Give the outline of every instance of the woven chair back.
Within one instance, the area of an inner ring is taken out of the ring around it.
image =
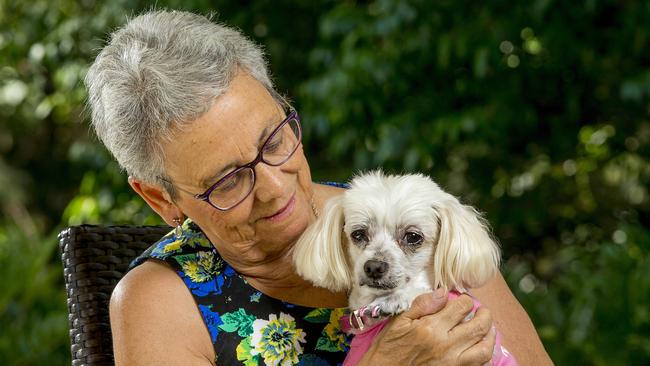
[[[72,365],[113,365],[114,363],[108,308],[110,296],[116,284],[125,273],[131,261],[170,230],[169,226],[101,226],[83,225],[66,229],[59,234],[60,247],[63,261],[69,320],[72,358]]]

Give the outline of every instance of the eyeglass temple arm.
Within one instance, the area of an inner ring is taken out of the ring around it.
[[[173,188],[193,196],[195,198],[199,199],[203,199],[202,195],[201,194],[197,194],[188,190],[184,189],[173,184],[171,181],[160,176],[157,177],[157,178],[167,183],[172,186],[173,186]]]

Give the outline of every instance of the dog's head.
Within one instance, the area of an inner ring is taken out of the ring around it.
[[[480,216],[473,208],[463,205],[453,196],[443,191],[430,179],[422,175],[387,176],[380,172],[373,172],[356,177],[344,194],[329,201],[317,222],[309,227],[295,245],[293,257],[298,273],[319,286],[335,290],[348,290],[355,286],[367,286],[380,294],[406,285],[411,279],[425,271],[433,288],[457,289],[462,290],[480,286],[495,275],[498,268],[500,256],[498,247],[491,238],[486,225]]]

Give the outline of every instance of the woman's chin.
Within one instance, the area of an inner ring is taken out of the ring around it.
[[[256,230],[257,237],[269,244],[275,244],[281,247],[291,247],[295,243],[305,230],[309,224],[309,219],[311,211],[302,212],[306,210],[294,210],[290,216],[281,221],[276,221],[260,222]]]

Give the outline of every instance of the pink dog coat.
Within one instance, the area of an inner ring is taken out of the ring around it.
[[[368,326],[361,330],[354,329],[350,323],[350,317],[347,315],[340,318],[341,328],[346,332],[355,334],[350,346],[350,349],[343,363],[344,366],[353,366],[357,364],[370,347],[375,336],[384,328],[388,321],[388,318],[381,320],[374,324]],[[501,344],[501,334],[497,331],[492,360],[492,366],[516,366],[518,365],[513,355],[508,352]],[[472,316],[481,305],[476,299],[472,298],[474,305],[471,312]],[[454,299],[460,296],[460,293],[454,290],[448,293],[448,299]]]

